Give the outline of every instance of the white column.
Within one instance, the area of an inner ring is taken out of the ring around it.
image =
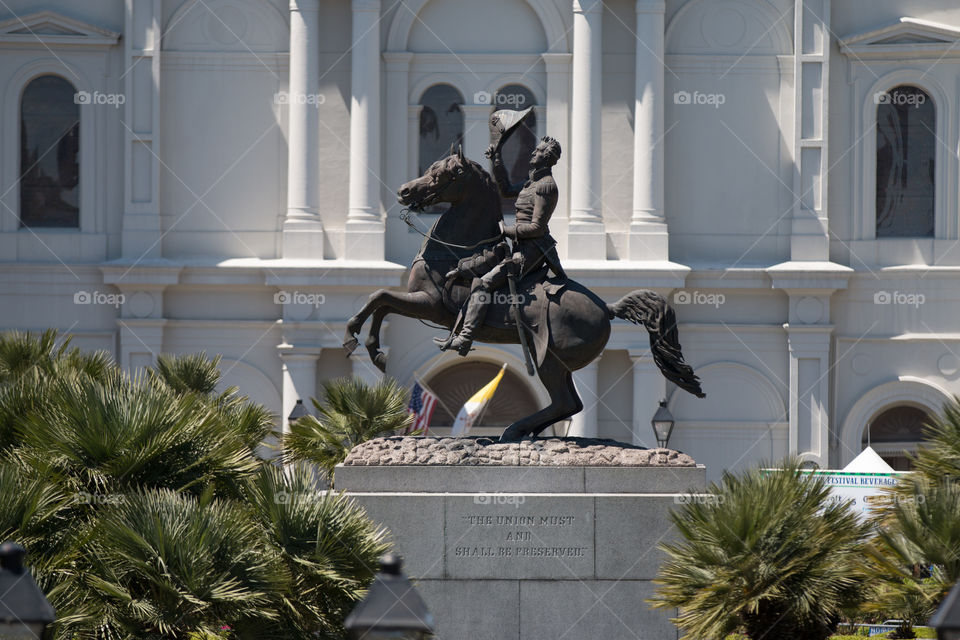
[[[664,215],[663,180],[664,150],[664,0],[636,0],[637,21],[634,144],[634,176],[633,209],[628,246],[630,260],[668,260],[668,246],[667,227]]]
[[[467,157],[478,162],[489,171],[490,161],[484,156],[484,152],[490,143],[489,119],[492,111],[490,104],[469,104],[461,106],[464,116],[464,152]]]
[[[383,379],[384,375],[370,359],[369,355],[366,350],[361,348],[356,350],[350,355],[349,359],[351,367],[351,375],[362,380],[370,385],[374,385],[378,383]],[[382,350],[386,353],[388,349],[384,348]]]
[[[572,417],[568,434],[570,436],[596,438],[598,434],[597,414],[598,398],[598,370],[599,358],[585,367],[574,372],[573,376],[575,385],[584,407],[582,411]]]
[[[606,244],[600,200],[602,159],[601,152],[602,60],[602,32],[603,4],[601,0],[573,0],[574,25],[571,119],[570,171],[571,175],[570,218],[568,229],[567,258],[601,260],[606,259]]]
[[[124,92],[127,99],[124,106],[123,125],[125,162],[124,167],[124,206],[122,223],[121,252],[123,257],[134,260],[162,258],[159,192],[160,165],[159,160],[159,101],[161,62],[161,35],[162,13],[160,0],[125,0],[124,55]]]
[[[384,230],[380,207],[380,50],[379,27],[381,5],[379,0],[352,0],[351,99],[350,126],[349,207],[346,229],[344,258],[348,260],[383,260],[385,255]]]
[[[283,392],[281,421],[284,434],[288,431],[288,422],[287,418],[298,400],[302,400],[308,411],[312,410],[312,404],[310,398],[317,396],[317,365],[322,348],[305,348],[297,347],[287,344],[280,344],[278,348],[283,370]]]
[[[319,18],[320,0],[290,0],[290,39],[288,105],[289,120],[287,210],[283,226],[283,257],[299,259],[323,259],[323,225],[319,210],[319,112],[316,100],[307,98],[319,94],[320,68],[320,25]]]
[[[649,349],[639,350],[629,350],[633,368],[632,376],[633,388],[632,425],[633,435],[632,444],[655,448],[657,444],[652,428],[651,420],[659,406],[659,402],[666,399],[666,380],[656,365]]]
[[[410,62],[413,54],[409,52],[384,52],[386,84],[385,148],[386,156],[390,159],[385,166],[385,177],[387,196],[383,203],[387,205],[386,220],[386,233],[392,238],[398,238],[407,233],[405,224],[398,218],[402,208],[396,200],[395,192],[411,177],[407,162],[408,156],[408,83]],[[386,260],[393,262],[404,262],[409,258],[406,243],[400,242],[391,242],[387,248]]]
[[[547,83],[546,112],[546,135],[553,137],[560,142],[562,150],[561,159],[553,169],[553,174],[559,188],[559,199],[551,221],[552,235],[557,239],[559,255],[568,255],[567,244],[567,226],[569,222],[570,158],[569,118],[571,87],[571,53],[543,53],[542,57],[545,66]]]

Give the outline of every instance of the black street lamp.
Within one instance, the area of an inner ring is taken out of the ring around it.
[[[434,629],[434,620],[425,603],[410,581],[401,571],[402,559],[395,554],[387,554],[380,559],[380,572],[376,576],[366,596],[345,620],[345,628],[358,640],[425,640],[433,635]]]
[[[302,400],[303,399],[297,399],[295,405],[291,411],[288,417],[288,423],[292,423],[301,418],[309,414]]]
[[[661,401],[658,408],[651,421],[651,422],[659,448],[666,448],[667,446],[675,423],[674,418],[667,407],[666,401]]]
[[[946,597],[935,614],[929,621],[929,625],[936,629],[938,640],[960,640],[960,581],[951,590]]]
[[[0,544],[0,637],[4,640],[39,640],[48,626],[55,620],[55,611],[35,582],[29,570],[23,566],[23,559],[26,554],[24,547],[11,541]]]

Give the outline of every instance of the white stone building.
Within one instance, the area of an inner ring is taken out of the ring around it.
[[[891,459],[917,439],[919,421],[960,389],[960,179],[960,7],[950,0],[311,0],[6,0],[0,18],[0,329],[58,327],[83,347],[107,349],[130,370],[148,364],[158,352],[222,352],[225,380],[284,417],[298,399],[316,395],[321,380],[342,375],[378,376],[362,349],[347,360],[341,343],[345,322],[377,287],[401,288],[420,239],[401,222],[394,192],[458,139],[468,156],[482,161],[492,107],[535,106],[535,128],[513,141],[512,163],[537,135],[552,134],[564,147],[555,173],[562,197],[550,224],[570,273],[610,302],[636,287],[668,294],[678,313],[685,356],[703,378],[703,401],[667,386],[652,363],[645,331],[618,320],[603,358],[575,376],[587,408],[568,425],[569,432],[654,444],[649,421],[662,397],[678,421],[671,443],[707,465],[711,474],[794,452],[822,467],[842,467],[869,441]],[[518,348],[481,345],[467,360],[437,351],[429,338],[439,331],[392,315],[385,330],[389,374],[409,387],[416,376],[438,390],[452,411],[504,361],[511,372],[486,422],[496,424],[545,400],[538,382],[525,376]]]

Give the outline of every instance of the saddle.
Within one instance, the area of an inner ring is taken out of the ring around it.
[[[524,275],[517,283],[517,288],[522,324],[532,339],[532,345],[538,365],[542,364],[549,346],[550,337],[549,316],[549,304],[557,304],[559,296],[566,284],[566,279],[547,277],[548,269],[545,264],[541,267]],[[505,285],[493,293],[493,298],[487,312],[484,325],[497,328],[515,328],[517,323],[513,301],[508,285]],[[442,298],[443,304],[454,316],[458,315],[466,303],[470,293],[470,282],[459,278],[448,280],[444,285]]]

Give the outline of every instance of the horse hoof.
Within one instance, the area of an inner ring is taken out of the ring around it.
[[[499,441],[502,443],[517,443],[523,440],[526,435],[526,433],[515,427],[508,427],[500,437]]]
[[[386,365],[387,359],[386,355],[382,352],[378,352],[372,359],[374,364],[381,372],[386,373]]]
[[[359,345],[359,341],[355,337],[349,339],[343,343],[343,346],[346,350],[346,354],[348,358]]]

